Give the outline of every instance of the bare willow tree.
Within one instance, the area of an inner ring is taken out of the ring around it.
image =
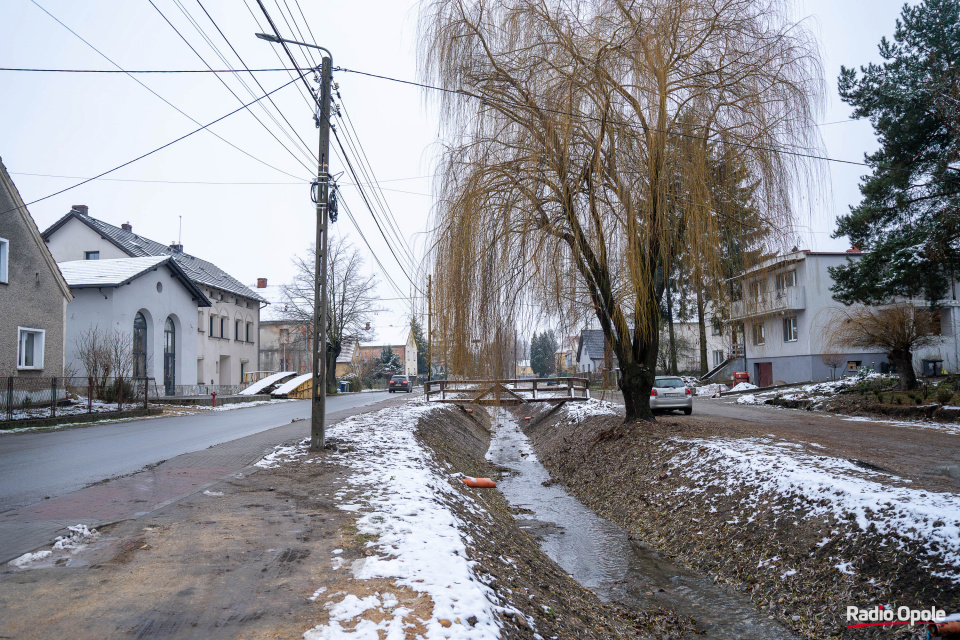
[[[107,392],[109,377],[132,377],[134,370],[134,352],[132,335],[117,328],[110,332],[92,324],[87,329],[80,331],[74,341],[76,357],[83,369],[82,374],[91,379],[92,389],[91,393],[97,398],[103,399]]]
[[[331,238],[329,245],[328,270],[328,317],[327,338],[332,346],[327,355],[327,370],[333,373],[344,339],[361,338],[369,332],[369,323],[379,310],[376,278],[363,272],[364,261],[358,249],[344,236]],[[289,318],[307,328],[313,322],[316,250],[312,243],[306,254],[294,257],[295,274],[291,283],[283,286],[283,301]],[[328,378],[328,392],[336,388],[336,378],[332,374]]]
[[[913,363],[913,353],[916,349],[937,344],[939,340],[939,314],[928,308],[919,308],[910,303],[901,302],[879,307],[853,306],[836,310],[827,325],[828,343],[838,348],[851,348],[883,351],[898,375],[901,389],[909,390],[917,388],[917,379]]]
[[[671,267],[682,259],[699,273],[722,273],[724,231],[736,233],[715,202],[716,158],[728,158],[751,177],[756,218],[765,234],[788,228],[793,218],[792,197],[797,186],[817,177],[815,167],[797,152],[816,151],[822,146],[814,127],[823,91],[817,46],[806,29],[789,21],[779,0],[423,0],[421,18],[420,63],[423,80],[445,90],[438,95],[446,143],[437,182],[441,198],[436,213],[435,271],[436,275],[435,322],[451,369],[463,372],[470,366],[470,345],[500,327],[513,325],[520,304],[529,302],[549,311],[584,303],[600,325],[618,362],[627,419],[652,419],[648,397],[655,373],[662,298]]]

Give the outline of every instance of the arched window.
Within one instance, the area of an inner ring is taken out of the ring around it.
[[[147,374],[147,368],[146,364],[147,356],[147,323],[143,314],[139,311],[135,317],[133,324],[133,375],[136,377],[145,377]]]
[[[176,331],[174,323],[171,317],[168,317],[165,322],[164,333],[164,386],[166,395],[174,395],[176,383],[175,375],[176,359]]]

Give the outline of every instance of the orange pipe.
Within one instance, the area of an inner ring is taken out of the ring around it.
[[[936,627],[938,633],[943,634],[945,633],[954,634],[960,633],[960,621],[956,620],[954,620],[941,624],[937,624]]]
[[[497,483],[489,478],[462,477],[460,481],[468,486],[478,488],[495,488]]]
[[[532,417],[526,417],[523,419],[528,421],[532,419]]]

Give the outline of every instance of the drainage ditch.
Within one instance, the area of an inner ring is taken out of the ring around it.
[[[681,615],[693,618],[704,633],[703,638],[739,638],[743,640],[777,640],[797,637],[775,621],[761,615],[749,600],[725,590],[706,578],[677,565],[636,540],[632,540],[618,525],[597,515],[551,480],[513,414],[503,409],[491,409],[493,436],[487,455],[488,460],[510,470],[498,481],[498,488],[513,507],[519,511],[518,524],[538,539],[544,552],[579,583],[595,592],[603,600],[616,603],[633,610],[670,609]]]

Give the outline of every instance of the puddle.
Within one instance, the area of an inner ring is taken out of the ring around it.
[[[487,459],[516,473],[504,475],[497,487],[512,505],[522,513],[517,519],[520,526],[536,537],[545,553],[584,586],[594,591],[604,601],[615,601],[631,609],[643,610],[667,608],[695,619],[704,632],[703,638],[738,638],[744,640],[776,640],[796,637],[792,632],[760,614],[749,600],[727,592],[707,579],[679,566],[650,549],[629,539],[627,533],[616,524],[598,516],[559,486],[551,483],[549,474],[537,458],[531,445],[511,413],[492,409],[495,428]]]

